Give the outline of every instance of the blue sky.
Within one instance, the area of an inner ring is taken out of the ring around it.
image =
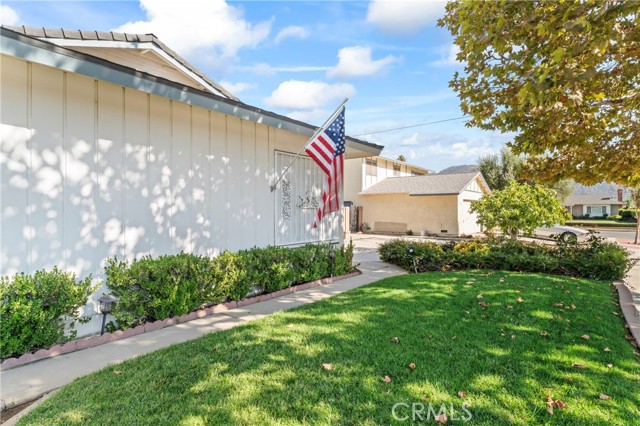
[[[457,95],[447,86],[455,71],[463,72],[464,65],[456,62],[452,38],[446,29],[436,27],[436,21],[444,12],[444,3],[431,1],[294,1],[150,0],[128,1],[10,1],[2,0],[2,23],[59,28],[152,33],[246,103],[319,125],[345,97],[349,97],[346,120],[347,134],[385,146],[383,156],[395,158],[401,153],[412,163],[437,171],[452,165],[476,163],[480,155],[497,151],[510,139],[510,135],[465,128],[463,119],[381,133],[375,132],[423,123],[462,117]]]

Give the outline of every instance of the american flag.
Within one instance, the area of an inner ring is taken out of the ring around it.
[[[316,228],[324,216],[340,209],[340,204],[339,195],[343,177],[344,165],[345,141],[345,135],[344,106],[332,122],[307,144],[305,151],[319,166],[327,176],[327,178],[322,194],[322,202],[317,214],[313,227]]]

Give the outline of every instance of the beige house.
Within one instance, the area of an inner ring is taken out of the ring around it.
[[[345,205],[349,207],[350,230],[360,230],[362,225],[362,199],[360,193],[364,190],[381,181],[389,177],[395,177],[418,176],[429,174],[429,170],[418,166],[412,165],[402,161],[376,156],[352,159],[345,161],[344,176],[344,199]]]
[[[608,195],[572,195],[566,198],[562,204],[569,212],[574,217],[581,217],[585,216],[594,217],[599,217],[617,215],[620,209],[624,204],[622,198],[623,193],[621,189],[615,198]]]
[[[465,173],[463,174],[433,175],[402,177],[391,177],[383,180],[360,193],[364,221],[373,232],[388,233],[404,233],[410,230],[416,234],[461,235],[467,235],[481,232],[481,228],[477,221],[477,216],[469,211],[472,202],[479,199],[491,191],[481,173]]]
[[[90,274],[100,283],[105,259],[114,256],[131,259],[145,255],[173,254],[182,251],[213,256],[225,249],[233,251],[254,246],[287,245],[319,241],[343,241],[341,213],[327,215],[317,230],[312,227],[325,176],[310,158],[302,156],[296,160],[274,192],[270,187],[317,128],[311,125],[243,103],[151,35],[18,27],[1,27],[0,156],[0,276],[58,267],[83,277]],[[346,158],[368,157],[379,154],[382,147],[347,137]],[[100,330],[96,319],[88,326]],[[84,313],[92,315],[92,304]]]

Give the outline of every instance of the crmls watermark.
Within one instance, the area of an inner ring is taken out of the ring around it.
[[[393,405],[392,410],[392,415],[395,420],[402,421],[410,421],[414,422],[435,420],[439,418],[446,418],[448,422],[460,421],[465,422],[470,421],[473,417],[472,413],[468,410],[469,403],[465,402],[457,408],[452,402],[448,407],[444,403],[439,406],[434,406],[430,403],[426,405],[422,403],[408,403],[400,402]],[[439,408],[437,412],[435,408]]]

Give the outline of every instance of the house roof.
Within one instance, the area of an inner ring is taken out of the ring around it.
[[[26,27],[14,27],[0,26],[0,51],[4,54],[13,56],[31,62],[86,76],[192,105],[198,106],[236,117],[306,136],[310,136],[317,130],[316,126],[246,104],[236,99],[188,85],[163,76],[159,76],[128,66],[55,43],[49,38],[26,34]],[[384,147],[365,141],[347,136],[347,158],[366,157],[379,154]],[[83,32],[88,37],[92,37],[91,32]],[[113,37],[120,37],[115,33],[111,33]],[[95,32],[96,36],[103,33]]]
[[[433,171],[420,166],[415,165],[405,162],[407,161],[402,161],[395,159],[396,160],[387,157],[379,156],[374,156],[378,159],[387,161],[391,162],[395,164],[404,165],[410,168],[415,169],[422,171],[426,173],[432,173]]]
[[[19,26],[3,26],[3,27],[28,36],[49,41],[58,45],[95,56],[162,77],[172,77],[181,76],[180,80],[196,88],[214,93],[237,101],[239,99],[203,73],[162,42],[153,34],[138,34],[87,30],[55,29],[39,27]],[[170,68],[175,68],[180,74],[171,75],[166,71]],[[148,67],[153,61],[155,66]]]
[[[476,179],[480,179],[480,183],[488,190],[488,186],[480,173],[469,173],[440,175],[436,174],[432,175],[399,177],[389,177],[381,181],[361,192],[360,195],[399,194],[408,194],[412,196],[441,195],[456,195],[461,193],[470,183]]]
[[[608,195],[597,194],[595,195],[572,195],[567,197],[562,203],[563,206],[584,205],[608,205],[612,204],[617,205],[623,205],[624,202],[618,201],[616,197],[612,197]]]

